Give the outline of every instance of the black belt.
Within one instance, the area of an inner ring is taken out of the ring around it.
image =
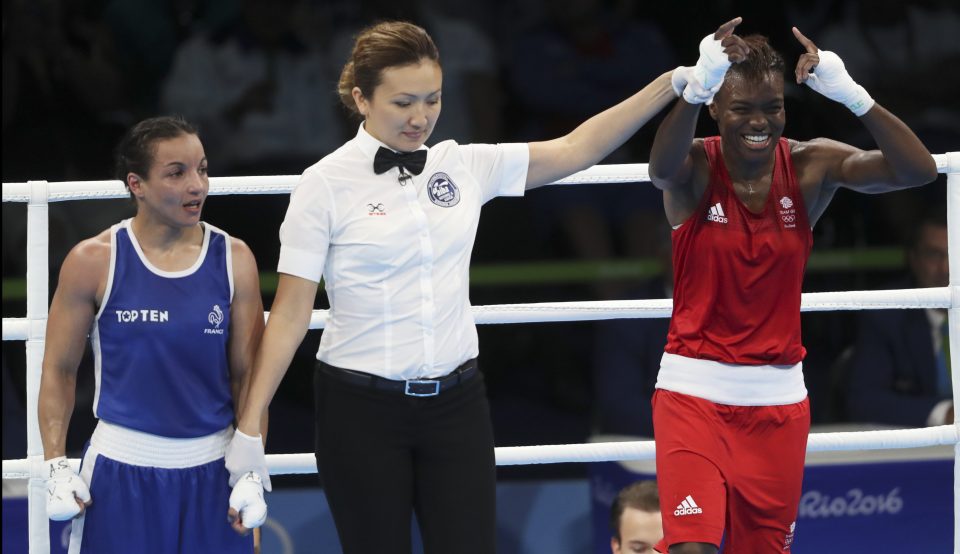
[[[324,374],[350,384],[376,389],[402,393],[409,396],[420,397],[431,397],[471,380],[478,372],[477,362],[476,357],[460,365],[446,376],[430,379],[398,380],[388,379],[371,374],[332,366],[322,361],[317,361],[317,366]]]

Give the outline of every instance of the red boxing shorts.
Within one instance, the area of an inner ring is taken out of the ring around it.
[[[655,547],[665,553],[669,545],[688,542],[710,543],[719,546],[726,528],[725,551],[735,554],[743,553],[788,552],[792,543],[801,492],[806,446],[810,425],[809,399],[794,404],[765,406],[741,406],[717,404],[704,399],[658,388],[653,395],[653,417],[656,445],[656,469],[665,539]]]

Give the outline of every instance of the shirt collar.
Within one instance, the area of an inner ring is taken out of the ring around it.
[[[929,322],[932,328],[938,333],[947,316],[945,310],[937,309],[926,309],[925,311]]]
[[[380,147],[396,152],[396,151],[384,143],[374,137],[365,130],[363,121],[359,126],[357,134],[354,140],[360,149],[366,156],[372,160]],[[430,150],[426,145],[422,145],[418,150]]]

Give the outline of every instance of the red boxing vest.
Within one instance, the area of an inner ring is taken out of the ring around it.
[[[704,144],[711,171],[710,181],[697,209],[672,235],[674,279],[673,312],[665,351],[685,357],[746,365],[791,365],[801,362],[807,352],[801,343],[800,308],[803,275],[812,246],[812,232],[793,166],[788,141],[782,137],[776,147],[771,188],[763,212],[752,213],[737,197],[722,157],[719,137],[709,137]]]

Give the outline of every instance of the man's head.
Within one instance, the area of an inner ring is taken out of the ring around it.
[[[611,542],[611,550],[613,554],[630,553],[653,553],[653,546],[663,538],[662,521],[659,506],[659,497],[655,480],[646,480],[636,482],[626,487],[619,492],[611,508],[610,523],[612,533]]]
[[[908,240],[907,251],[907,259],[910,271],[915,280],[918,287],[946,287],[949,283],[948,242],[946,211],[942,205],[937,208],[929,211],[924,214],[912,229]]]

